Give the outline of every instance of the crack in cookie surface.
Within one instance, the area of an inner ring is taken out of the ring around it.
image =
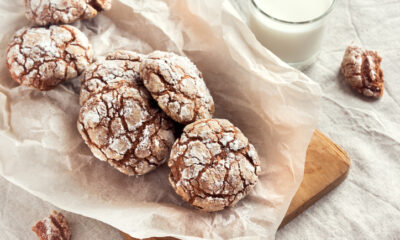
[[[104,89],[116,89],[123,85],[136,87],[141,90],[140,94],[147,98],[151,98],[147,90],[143,88],[143,84],[139,74],[139,66],[144,57],[143,55],[131,51],[119,50],[112,53],[108,54],[105,60],[96,62],[90,65],[83,75],[81,82],[80,102],[82,106],[90,97],[90,96],[102,91]]]
[[[66,24],[74,22],[80,19],[86,19],[95,17],[99,11],[106,10],[110,9],[112,0],[25,0],[25,14],[28,19],[38,25],[43,26],[53,24]]]
[[[7,65],[13,79],[20,84],[42,90],[49,90],[55,87],[62,82],[80,75],[88,66],[91,62],[93,53],[92,48],[86,36],[78,29],[74,27],[65,25],[59,26],[50,26],[49,28],[37,27],[26,27],[18,30],[12,39],[7,50]]]
[[[179,56],[173,53],[155,51],[149,55],[142,63],[140,67],[140,74],[146,87],[155,99],[162,110],[175,121],[186,124],[193,122],[199,119],[211,118],[214,112],[214,103],[204,81],[201,73],[197,68],[187,57]]]
[[[174,127],[172,121],[156,107],[151,105],[149,100],[142,97],[139,92],[143,90],[132,87],[122,86],[114,90],[106,89],[89,98],[82,107],[80,113],[78,123],[78,129],[87,144],[95,156],[101,160],[108,162],[120,171],[128,175],[142,175],[154,169],[165,162],[168,158],[171,147],[174,141]]]
[[[260,170],[260,163],[256,152],[253,146],[238,128],[237,128],[227,120],[221,119],[204,119],[195,122],[186,126],[181,137],[177,139],[172,148],[170,159],[168,165],[171,170],[169,178],[171,184],[177,193],[186,201],[194,207],[207,211],[218,211],[235,204],[249,193],[257,183]]]

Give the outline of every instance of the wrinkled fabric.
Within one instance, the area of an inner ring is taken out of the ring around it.
[[[320,84],[323,92],[322,105],[318,128],[336,143],[346,150],[351,160],[351,167],[347,179],[340,185],[278,232],[276,239],[400,239],[400,98],[400,1],[352,0],[338,0],[332,15],[327,33],[324,39],[323,49],[317,63],[305,71],[308,76]],[[341,61],[346,47],[353,42],[377,51],[383,59],[382,66],[384,72],[385,86],[383,97],[378,100],[368,99],[353,91],[345,81],[339,70]]]

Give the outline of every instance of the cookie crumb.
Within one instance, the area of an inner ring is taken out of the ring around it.
[[[350,85],[353,89],[367,97],[371,97],[378,98],[382,96],[384,89],[384,85],[383,72],[380,66],[382,59],[376,51],[367,50],[357,46],[350,46],[346,49],[341,66],[341,70],[344,75],[346,80]]]
[[[32,227],[32,231],[36,233],[40,240],[70,240],[71,238],[71,230],[69,225],[65,217],[60,213],[54,210],[49,216],[38,222]]]

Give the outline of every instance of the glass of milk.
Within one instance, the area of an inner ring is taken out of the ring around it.
[[[328,15],[333,9],[336,0],[250,0],[250,4],[249,25],[258,40],[266,47],[283,60],[296,68],[303,69],[315,62],[321,49],[323,33],[326,27],[326,23]]]

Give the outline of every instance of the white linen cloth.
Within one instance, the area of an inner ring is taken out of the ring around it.
[[[340,185],[278,232],[277,239],[384,239],[396,240],[400,238],[400,100],[400,0],[338,0],[330,22],[329,28],[324,40],[323,50],[317,62],[309,69],[304,72],[314,80],[320,84],[323,92],[322,107],[318,127],[321,131],[346,150],[351,160],[351,167],[347,179]],[[385,86],[383,97],[378,100],[367,99],[352,91],[345,82],[339,68],[345,49],[352,41],[365,47],[377,51],[383,59],[382,66],[384,72]]]
[[[400,162],[400,88],[395,86],[400,83],[400,1],[380,0],[338,0],[324,42],[324,46],[318,62],[304,72],[321,85],[324,94],[319,124],[319,129],[347,151],[352,161],[349,176],[341,185],[296,218],[277,233],[277,239],[400,239]],[[383,67],[386,82],[384,96],[376,101],[366,99],[356,94],[345,84],[339,69],[344,50],[351,41],[360,43],[369,48],[377,50],[383,58]],[[48,204],[0,178],[0,235],[2,239],[36,239],[29,229],[36,220],[48,215],[54,206]],[[65,213],[73,228],[74,239],[122,239],[117,230],[95,220],[73,214]]]

